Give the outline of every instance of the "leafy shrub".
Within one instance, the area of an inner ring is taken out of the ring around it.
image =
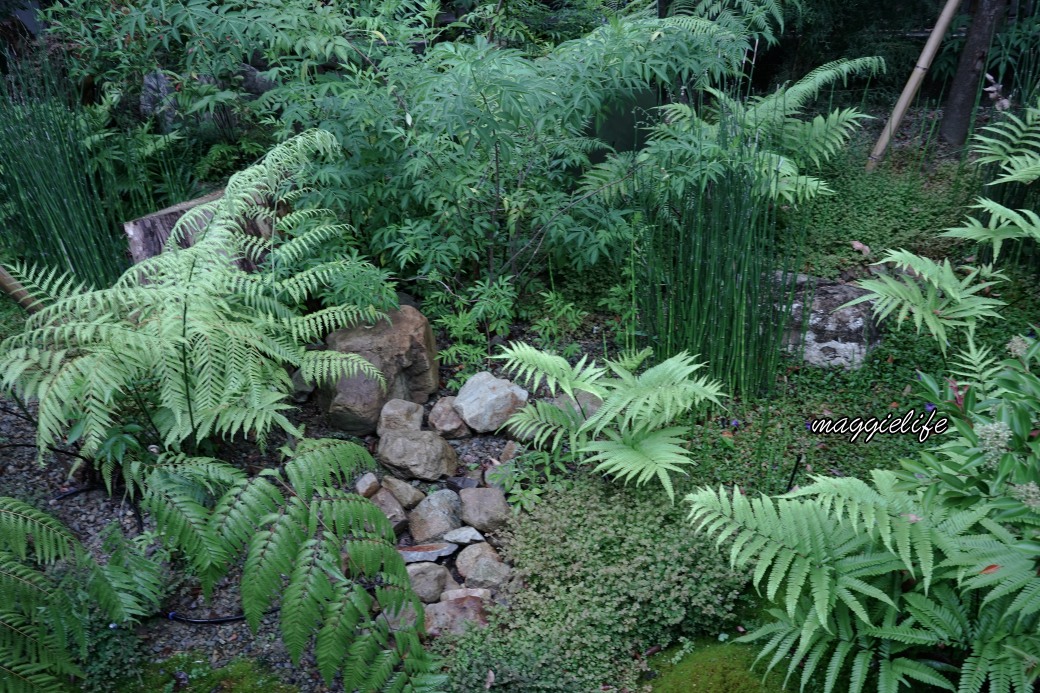
[[[670,505],[660,489],[621,489],[593,476],[580,476],[571,488],[548,494],[536,508],[517,517],[507,538],[507,558],[513,562],[523,584],[511,598],[509,611],[498,615],[487,629],[464,635],[457,643],[449,665],[454,692],[482,690],[489,669],[495,673],[494,691],[599,691],[601,685],[634,686],[639,667],[634,655],[656,645],[666,645],[682,634],[715,633],[732,620],[735,604],[745,580],[743,573],[730,570],[718,560],[713,547],[697,540],[686,528],[681,509]]]

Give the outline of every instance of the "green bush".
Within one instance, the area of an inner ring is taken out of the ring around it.
[[[521,578],[507,612],[493,615],[490,627],[462,636],[449,660],[453,691],[483,690],[490,669],[495,675],[494,691],[592,691],[606,684],[633,687],[638,676],[640,659],[633,657],[655,645],[667,645],[681,635],[714,634],[733,618],[733,611],[745,578],[719,561],[712,545],[697,541],[684,525],[684,509],[670,504],[661,489],[623,489],[601,479],[582,475],[570,488],[547,494],[533,511],[519,516],[510,530],[506,553]]]

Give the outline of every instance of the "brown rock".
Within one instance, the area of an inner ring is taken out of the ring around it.
[[[421,601],[428,603],[440,601],[440,597],[444,590],[445,583],[449,575],[448,570],[443,566],[430,562],[409,563],[406,567],[412,588]]]
[[[454,449],[442,438],[432,431],[391,430],[380,439],[377,451],[377,457],[381,463],[388,467],[398,476],[410,479],[415,478],[432,482],[453,473],[457,470],[457,458]]]
[[[469,624],[474,624],[479,627],[487,626],[487,619],[482,600],[476,597],[462,597],[464,598],[428,604],[425,608],[427,634],[435,637],[445,633],[460,634],[464,632]]]
[[[481,372],[471,377],[460,390],[452,406],[465,423],[473,430],[479,432],[495,431],[501,427],[509,417],[520,410],[527,402],[528,394],[526,390],[508,380],[496,378],[490,372]]]
[[[380,488],[380,484],[378,479],[373,473],[369,472],[361,476],[355,484],[356,491],[361,495],[367,498],[371,498]]]
[[[404,509],[394,496],[387,489],[380,488],[370,499],[383,513],[388,519],[393,527],[395,533],[400,534],[408,525],[408,520],[407,515]]]
[[[354,435],[366,435],[375,431],[382,408],[390,399],[402,399],[421,404],[438,388],[439,380],[434,337],[428,320],[409,305],[389,312],[389,320],[383,320],[373,325],[361,325],[333,332],[326,340],[328,348],[343,353],[356,353],[371,362],[384,375],[386,387],[382,389],[377,381],[364,375],[342,379],[333,386],[324,386],[321,391],[321,401],[332,425]]]
[[[426,495],[406,482],[391,476],[386,476],[383,480],[383,487],[390,491],[397,499],[406,510],[411,510],[425,498]]]
[[[459,491],[462,504],[462,518],[464,523],[484,532],[493,532],[504,527],[510,516],[511,512],[504,494],[501,489],[494,487],[486,488],[466,488]]]
[[[425,543],[441,538],[444,534],[461,526],[461,503],[457,494],[452,491],[445,489],[430,494],[411,511],[408,516],[410,531],[414,540],[419,544]]]
[[[486,542],[482,542],[468,546],[461,551],[457,557],[455,565],[456,569],[463,578],[468,578],[471,572],[476,568],[477,564],[483,561],[488,560],[496,562],[501,562],[499,555],[491,545]]]
[[[391,399],[382,408],[377,428],[377,435],[382,436],[390,431],[407,430],[418,431],[422,428],[423,409],[421,405],[413,402],[401,399]]]
[[[441,398],[433,407],[429,416],[429,427],[447,439],[454,439],[463,438],[471,435],[471,431],[453,407],[456,397],[451,396]]]
[[[484,557],[477,560],[476,564],[471,568],[465,580],[466,588],[478,588],[497,589],[510,577],[511,569],[506,564],[488,557]]]

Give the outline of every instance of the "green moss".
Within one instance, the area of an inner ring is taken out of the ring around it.
[[[208,656],[200,653],[183,653],[147,666],[139,679],[127,681],[116,689],[117,693],[135,693],[142,691],[161,693],[177,690],[186,693],[209,693],[214,690],[226,693],[298,693],[298,688],[281,682],[272,674],[264,670],[257,661],[249,659],[236,659],[223,668],[214,669],[210,666]]]
[[[793,689],[783,687],[783,676],[776,672],[772,673],[763,681],[761,665],[757,671],[750,671],[756,655],[756,649],[750,646],[730,643],[721,644],[709,638],[696,641],[696,647],[676,664],[670,663],[680,648],[671,648],[650,659],[650,667],[658,674],[652,681],[652,693],[776,693]]]

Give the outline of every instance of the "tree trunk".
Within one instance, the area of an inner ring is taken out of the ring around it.
[[[979,83],[986,63],[986,57],[993,35],[1004,18],[1008,5],[1008,0],[980,0],[967,36],[949,94],[939,132],[943,139],[953,145],[963,145],[967,137],[978,92]]]

